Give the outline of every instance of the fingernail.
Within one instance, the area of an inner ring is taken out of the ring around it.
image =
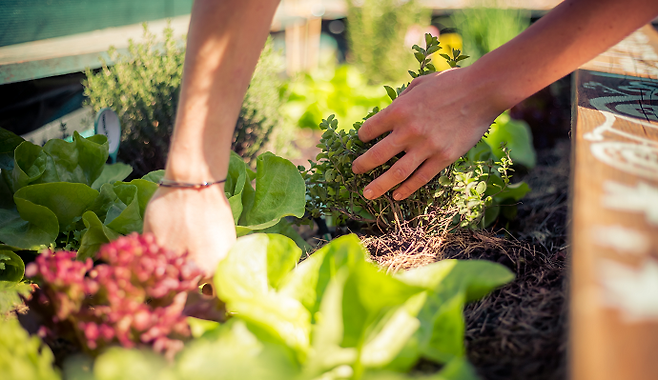
[[[394,199],[394,200],[398,201],[402,199],[402,194],[400,193],[394,193],[393,197]]]
[[[370,189],[365,189],[363,193],[364,197],[368,199],[372,199],[373,195],[373,191]]]

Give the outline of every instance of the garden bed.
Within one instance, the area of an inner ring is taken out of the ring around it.
[[[514,281],[480,300],[465,307],[467,355],[483,379],[564,379],[566,374],[567,324],[567,251],[569,183],[571,147],[569,137],[569,78],[564,79],[553,86],[560,90],[560,97],[553,96],[548,88],[515,108],[517,115],[528,118],[534,134],[535,145],[541,147],[537,152],[537,166],[528,172],[517,174],[515,180],[526,181],[532,190],[517,206],[517,218],[479,231],[465,231],[449,234],[443,238],[428,236],[423,229],[408,228],[394,234],[373,235],[353,226],[331,231],[334,236],[356,231],[371,254],[371,259],[390,272],[402,271],[447,259],[482,259],[504,264],[517,275]],[[321,233],[302,227],[300,232],[312,246],[323,245],[324,238]],[[432,363],[422,363],[416,368],[422,372],[435,372],[437,368]],[[317,152],[308,148],[302,150],[302,156],[314,157]],[[300,141],[300,148],[311,145]]]

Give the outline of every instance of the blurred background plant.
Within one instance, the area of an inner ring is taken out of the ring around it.
[[[96,73],[87,68],[84,84],[87,103],[95,112],[107,106],[119,114],[122,130],[119,159],[133,167],[133,176],[140,177],[151,171],[164,168],[170,139],[173,129],[180,88],[185,50],[184,41],[174,39],[172,28],[166,28],[161,42],[154,34],[149,32],[145,23],[144,28],[145,43],[130,43],[128,55],[121,55],[112,49],[108,52],[115,64],[110,67],[105,63],[100,71]],[[254,161],[272,131],[281,120],[279,110],[284,102],[285,92],[280,91],[284,81],[279,77],[280,61],[271,42],[267,42],[242,106],[233,140],[233,149],[250,162]]]
[[[463,65],[471,64],[488,52],[497,48],[513,38],[527,28],[530,22],[530,14],[527,10],[508,8],[501,8],[497,0],[485,0],[480,3],[478,7],[467,8],[455,11],[450,17],[461,34],[463,42],[463,50],[472,58]]]
[[[368,85],[366,77],[353,65],[345,64],[338,66],[329,64],[321,69],[308,73],[302,74],[289,84],[289,96],[283,112],[297,127],[317,129],[323,118],[328,114],[335,114],[346,126],[350,126],[361,119],[371,109],[375,107],[382,108],[390,104],[390,100],[381,86]]]
[[[349,0],[347,12],[348,25],[347,31],[350,53],[347,60],[352,62],[363,72],[368,83],[372,84],[397,83],[405,79],[407,71],[415,67],[415,60],[408,53],[409,46],[421,42],[424,33],[422,28],[429,26],[431,14],[429,9],[423,8],[418,0]],[[406,41],[416,35],[420,41]],[[415,34],[412,29],[418,29]]]

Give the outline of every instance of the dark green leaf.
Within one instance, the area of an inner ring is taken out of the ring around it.
[[[86,229],[82,237],[79,250],[77,255],[78,259],[83,260],[89,257],[93,258],[100,247],[100,246],[113,240],[119,237],[119,233],[111,229],[107,226],[103,224],[95,213],[91,211],[87,211],[81,216]]]
[[[11,171],[13,169],[14,161],[14,150],[25,140],[21,137],[3,128],[0,128],[0,169],[5,170]]]
[[[395,90],[392,87],[388,86],[384,86],[385,89],[388,95],[391,99],[391,100],[395,100],[397,98],[397,94]]]
[[[41,179],[47,168],[54,168],[52,158],[40,147],[27,141],[25,141],[16,148],[13,168],[10,176],[7,177],[11,188],[14,193],[21,188]],[[57,174],[51,169],[49,175],[49,179],[53,179],[52,176]],[[54,179],[57,180],[56,176]]]
[[[20,281],[23,277],[25,269],[25,266],[23,261],[17,254],[12,251],[6,250],[0,250],[0,281],[16,282]]]
[[[43,150],[49,154],[53,159],[56,172],[58,177],[58,181],[62,181],[74,183],[82,183],[90,186],[101,175],[108,157],[108,145],[106,137],[101,135],[95,135],[88,138],[84,138],[74,131],[73,143],[58,139],[49,140],[44,146]]]
[[[22,188],[15,193],[14,198],[17,204],[20,199],[38,205],[46,207],[55,215],[58,221],[60,231],[66,230],[73,222],[77,220],[99,195],[98,191],[92,189],[88,186],[80,183],[74,183],[56,182],[31,185]],[[18,211],[23,215],[19,206]]]
[[[236,228],[239,236],[255,230],[259,230],[273,226],[284,216],[293,215],[299,218],[303,216],[305,208],[305,184],[303,179],[293,163],[287,160],[267,152],[259,156],[257,160],[256,185],[255,191],[249,183],[245,183],[242,199],[243,210]]]
[[[104,168],[100,176],[95,180],[91,186],[94,190],[99,190],[102,185],[107,183],[112,184],[118,181],[123,181],[133,170],[131,166],[121,163],[117,163],[113,164],[105,164]]]
[[[43,245],[47,245],[54,242],[59,232],[59,227],[58,220],[54,213],[46,207],[35,204],[22,198],[16,199],[17,210],[12,210],[0,209],[0,241],[11,246],[24,249],[38,249]]]
[[[164,177],[165,171],[163,170],[157,170],[150,172],[143,176],[142,179],[158,184]]]

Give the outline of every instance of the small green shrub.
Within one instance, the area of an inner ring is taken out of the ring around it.
[[[425,186],[403,201],[394,201],[391,190],[378,199],[368,200],[362,194],[363,188],[390,168],[402,157],[403,153],[399,154],[387,163],[364,174],[356,175],[352,172],[351,166],[353,161],[384,138],[385,134],[367,143],[360,142],[357,132],[364,122],[356,122],[353,129],[346,130],[338,128],[338,121],[332,114],[319,125],[325,131],[318,146],[321,150],[308,170],[300,167],[307,185],[307,210],[312,216],[333,215],[340,222],[349,219],[376,225],[383,231],[394,230],[403,220],[414,225],[426,225],[430,231],[445,231],[454,226],[476,228],[488,224],[498,216],[499,208],[495,206],[505,203],[509,200],[518,201],[529,189],[525,183],[510,185],[511,161],[507,149],[497,161],[489,145],[482,141],[456,162],[445,169]],[[441,49],[437,38],[426,33],[426,50],[414,44],[414,55],[420,65],[419,72],[408,72],[414,78],[437,71],[428,58],[431,54]],[[466,57],[456,50],[451,55],[441,54],[453,68]],[[406,88],[406,84],[396,89],[384,86],[392,101]],[[364,121],[378,112],[376,108],[364,118]]]
[[[119,159],[133,167],[135,176],[142,176],[151,171],[164,168],[177,110],[185,51],[184,42],[175,40],[172,28],[165,28],[163,41],[159,42],[154,34],[150,33],[145,24],[144,29],[145,43],[130,42],[128,55],[123,55],[112,49],[108,52],[114,63],[111,67],[104,63],[101,72],[95,73],[87,69],[84,83],[87,102],[95,112],[105,107],[112,108],[119,115],[122,131]],[[279,109],[283,102],[279,89],[282,85],[275,63],[275,54],[269,42],[257,67],[237,122],[233,142],[233,149],[248,160],[253,162],[272,130],[280,121]]]

